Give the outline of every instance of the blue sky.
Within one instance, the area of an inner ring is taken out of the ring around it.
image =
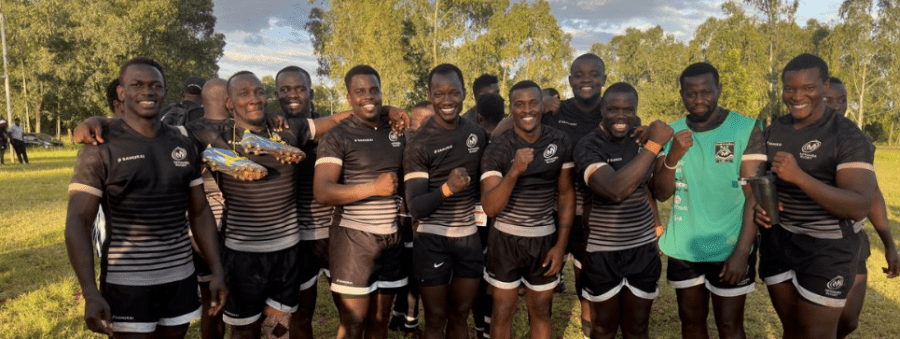
[[[328,1],[316,0],[273,0],[257,3],[232,0],[214,0],[214,13],[217,17],[216,31],[224,34],[227,40],[224,55],[219,62],[219,76],[226,77],[240,70],[250,70],[260,76],[274,74],[281,68],[288,65],[297,65],[314,73],[316,65],[308,35],[303,28],[311,8],[325,6]],[[722,17],[721,0],[548,0],[554,14],[564,31],[573,35],[572,44],[577,54],[585,52],[594,42],[607,42],[612,36],[624,32],[627,27],[634,27],[644,29],[659,25],[668,33],[674,34],[677,39],[686,42],[691,39],[697,26],[711,16]],[[832,23],[837,20],[840,0],[801,0],[796,20],[802,25],[811,17],[823,22]],[[316,77],[315,82],[322,81]]]

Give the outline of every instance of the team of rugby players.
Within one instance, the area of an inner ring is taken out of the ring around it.
[[[868,240],[860,228],[867,215],[885,246],[888,278],[897,276],[900,265],[873,168],[874,147],[855,125],[843,117],[847,95],[820,58],[804,53],[784,66],[782,98],[790,114],[773,119],[769,126],[717,105],[722,91],[717,70],[707,62],[689,65],[678,79],[687,116],[669,125],[657,119],[642,127],[638,114],[638,92],[628,83],[612,84],[600,95],[607,78],[603,59],[588,53],[573,60],[568,80],[574,97],[562,101],[530,80],[516,83],[508,93],[510,116],[502,121],[503,103],[495,78],[481,77],[475,83],[477,106],[461,117],[466,93],[462,71],[452,64],[437,65],[428,76],[428,102],[413,107],[411,121],[402,110],[382,105],[380,75],[369,66],[355,66],[344,77],[350,111],[323,118],[314,113],[311,77],[302,68],[287,66],[276,75],[277,98],[284,116],[268,114],[266,89],[252,72],[239,72],[227,79],[212,79],[201,87],[205,117],[173,128],[159,122],[167,84],[162,66],[147,57],[126,62],[106,95],[117,118],[89,118],[75,132],[84,143],[72,180],[66,230],[67,249],[85,298],[85,320],[90,330],[121,338],[182,338],[192,320],[200,316],[203,338],[222,338],[226,322],[235,338],[311,338],[318,278],[325,273],[341,320],[337,338],[385,338],[390,326],[424,338],[469,338],[468,313],[474,312],[478,338],[509,338],[518,298],[525,294],[531,338],[550,338],[552,300],[567,256],[573,257],[584,338],[647,338],[650,311],[662,270],[660,251],[668,256],[667,278],[676,291],[683,338],[706,338],[710,299],[720,338],[744,338],[744,297],[755,288],[756,271],[765,282],[787,338],[843,338],[855,329],[865,293]],[[200,155],[207,147],[228,150],[267,169],[264,176],[254,181],[204,169]],[[775,173],[780,223],[773,225],[745,180],[769,172]],[[91,229],[98,210],[102,208],[106,234],[101,243],[100,287],[94,276]],[[261,137],[303,150],[257,154],[241,148],[250,137]],[[666,232],[658,233],[655,201],[673,200]],[[424,330],[415,331],[419,296],[424,308]]]

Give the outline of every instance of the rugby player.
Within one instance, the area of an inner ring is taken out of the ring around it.
[[[480,238],[477,232],[474,207],[478,199],[477,185],[470,184],[471,176],[477,176],[480,162],[487,141],[485,131],[473,122],[460,117],[465,91],[462,72],[453,64],[440,64],[431,70],[429,77],[429,99],[433,104],[435,114],[427,120],[410,140],[404,156],[404,181],[408,211],[418,221],[414,241],[414,271],[425,309],[425,323],[424,338],[468,338],[467,319],[473,304],[484,267]]]
[[[530,337],[535,338],[549,338],[551,330],[550,317],[554,287],[559,283],[558,273],[561,269],[575,208],[574,203],[572,145],[568,136],[559,130],[540,124],[543,109],[540,87],[532,81],[522,81],[513,86],[510,92],[510,108],[515,123],[513,127],[493,137],[484,154],[481,166],[481,202],[488,217],[497,217],[489,237],[488,254],[484,277],[492,286],[493,305],[490,338],[509,338],[520,285],[524,282],[530,323]],[[554,223],[554,206],[559,219]]]
[[[488,74],[483,74],[474,80],[472,89],[476,103],[481,96],[487,94],[499,94],[500,90],[499,85],[499,80],[496,76]],[[482,125],[483,119],[476,106],[471,108],[462,115],[465,118]]]
[[[591,302],[591,338],[614,338],[620,327],[624,338],[649,338],[648,326],[651,306],[658,293],[658,283],[661,273],[661,263],[656,242],[655,223],[648,193],[652,186],[651,175],[655,169],[661,167],[664,156],[660,149],[672,138],[673,129],[660,120],[653,121],[647,129],[649,140],[642,146],[638,144],[638,139],[632,132],[637,123],[638,93],[630,84],[620,82],[612,85],[605,91],[602,102],[603,119],[600,127],[583,138],[576,148],[575,160],[580,176],[593,193],[584,215],[587,222],[588,237],[582,272],[583,297]]]
[[[811,54],[803,54],[791,60],[782,71],[782,98],[791,114],[776,118],[764,132],[754,131],[742,160],[742,177],[756,177],[770,169],[776,176],[777,200],[783,206],[779,224],[770,227],[771,219],[756,203],[751,191],[747,196],[740,239],[728,266],[732,261],[742,268],[745,263],[759,226],[762,234],[759,273],[766,283],[774,307],[781,321],[785,338],[835,338],[840,317],[857,272],[860,244],[855,220],[861,220],[870,212],[877,185],[873,165],[873,150],[866,136],[851,122],[826,105],[823,98],[830,88],[828,66],[821,58]]]
[[[86,145],[79,154],[72,182],[69,187],[70,196],[66,229],[66,242],[69,256],[85,297],[85,320],[90,330],[120,338],[184,338],[191,320],[200,315],[201,309],[188,234],[188,220],[203,257],[211,269],[210,294],[216,296],[210,312],[219,312],[227,295],[214,220],[203,193],[199,156],[188,138],[180,132],[161,123],[159,114],[165,93],[165,79],[161,66],[149,58],[132,58],[121,67],[117,92],[126,113],[103,131],[108,142],[100,146]],[[94,279],[94,268],[90,242],[90,228],[99,206],[105,210],[108,237],[104,239],[99,290]]]
[[[656,170],[654,181],[655,197],[661,201],[674,197],[667,229],[660,237],[659,246],[662,252],[668,256],[667,278],[676,291],[683,338],[708,338],[707,319],[711,299],[716,326],[721,338],[745,338],[743,319],[746,294],[755,289],[754,274],[756,246],[746,249],[749,262],[743,266],[728,267],[741,273],[750,272],[748,277],[737,279],[732,276],[723,278],[727,259],[735,250],[734,244],[740,232],[744,194],[738,182],[741,158],[745,151],[750,134],[758,126],[757,121],[719,106],[718,102],[721,92],[718,70],[708,63],[697,63],[687,66],[679,78],[681,99],[689,114],[671,125],[676,132],[671,142],[665,146],[666,156],[664,165]]]
[[[859,318],[865,298],[867,281],[867,272],[866,261],[871,254],[869,240],[865,232],[858,232],[860,240],[860,252],[856,277],[854,283],[847,296],[847,302],[842,312],[838,326],[837,337],[844,338],[854,331],[858,326]],[[885,257],[888,267],[883,269],[889,278],[897,277],[900,272],[900,260],[890,231],[885,202],[880,187],[876,187],[876,192],[871,210],[868,215],[868,219],[872,224],[883,244],[885,251]],[[847,109],[847,92],[841,80],[831,76],[829,89],[825,94],[825,103],[838,114],[844,116]],[[860,228],[863,223],[859,223]]]
[[[405,138],[392,131],[388,121],[380,114],[382,99],[379,74],[372,67],[359,65],[350,69],[344,79],[348,90],[347,97],[353,114],[323,138],[319,144],[314,181],[314,197],[323,205],[336,207],[329,248],[340,248],[342,252],[330,251],[331,288],[341,317],[337,338],[384,338],[387,334],[391,306],[396,288],[406,285],[408,278],[402,274],[400,262],[402,243],[398,228],[398,212],[401,197],[397,194],[398,178],[401,169]]]

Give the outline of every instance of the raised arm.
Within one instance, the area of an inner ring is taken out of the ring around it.
[[[397,174],[393,172],[382,173],[380,176],[370,183],[355,185],[339,184],[339,180],[342,169],[342,166],[329,160],[335,158],[321,158],[316,161],[314,180],[314,186],[313,190],[316,201],[326,206],[338,206],[345,205],[374,196],[381,196],[385,197],[393,195],[396,192],[398,184]]]
[[[426,172],[412,172],[407,174],[404,179],[406,200],[408,210],[413,217],[417,219],[429,216],[441,206],[444,200],[456,193],[463,191],[469,184],[471,179],[465,168],[461,167],[452,170],[447,181],[441,185],[439,190],[429,191],[429,180]]]
[[[534,157],[532,148],[522,148],[517,150],[512,166],[505,175],[496,171],[488,171],[482,174],[481,183],[481,202],[486,215],[489,217],[495,217],[506,208],[509,198],[518,179],[527,169]]]
[[[664,201],[670,198],[675,192],[675,173],[678,163],[690,148],[693,142],[692,133],[689,129],[679,131],[675,134],[672,140],[672,144],[664,159],[663,166],[659,167],[654,171],[653,182],[654,196],[659,201]]]

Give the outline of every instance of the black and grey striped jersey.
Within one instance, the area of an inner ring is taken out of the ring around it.
[[[324,206],[315,201],[313,194],[313,183],[315,163],[317,159],[317,149],[318,143],[315,141],[309,141],[301,148],[306,155],[305,159],[297,165],[297,214],[301,240],[316,240],[328,238],[329,228],[332,222],[332,215],[334,208],[330,206]],[[319,114],[311,113],[313,119],[318,118]],[[295,118],[289,120],[289,124],[293,124]]]
[[[101,282],[133,286],[157,285],[184,279],[193,274],[192,251],[188,233],[186,214],[188,208],[191,187],[203,184],[200,175],[200,159],[191,141],[174,128],[163,124],[157,135],[151,138],[142,136],[129,127],[119,118],[102,133],[106,142],[98,146],[86,145],[79,153],[74,175],[69,186],[69,192],[84,192],[98,196],[106,221],[106,237],[102,243]]]
[[[777,152],[787,152],[793,155],[802,170],[827,185],[836,186],[836,174],[839,170],[851,168],[874,170],[873,162],[874,154],[871,144],[864,134],[849,120],[827,108],[825,114],[817,121],[811,125],[798,130],[793,127],[793,119],[790,114],[778,118],[763,132],[754,129],[742,160],[766,161],[768,170]],[[842,237],[841,227],[852,227],[853,221],[840,219],[832,215],[814,201],[797,186],[779,179],[776,183],[778,200],[784,205],[784,209],[780,214],[781,226],[791,232],[804,234],[818,238],[836,239]]]
[[[558,129],[568,135],[573,145],[577,145],[582,138],[598,128],[602,120],[602,116],[599,106],[590,112],[582,112],[576,105],[576,98],[571,98],[561,102],[559,110],[556,115],[544,114],[542,117],[542,124]],[[591,196],[590,190],[581,180],[576,180],[575,184],[576,194],[576,215],[583,215],[583,209],[586,203],[590,203],[587,198]]]
[[[256,155],[244,152],[238,144],[245,130],[239,127],[225,128],[213,146],[221,148],[233,149],[239,154],[265,167],[268,173],[263,179],[255,181],[243,181],[228,175],[219,175],[219,186],[225,198],[225,214],[222,227],[227,248],[241,252],[270,253],[291,247],[300,241],[299,230],[297,223],[297,207],[296,198],[297,184],[296,165],[282,163],[270,155]],[[291,122],[289,129],[277,134],[286,144],[301,148],[311,136],[308,119]],[[267,130],[255,133],[265,138],[273,138],[276,134]]]
[[[440,126],[432,119],[428,119],[418,131],[415,136],[410,138],[404,157],[405,183],[414,180],[428,180],[428,192],[440,191],[443,184],[447,181],[452,170],[460,167],[465,168],[470,177],[478,178],[479,164],[487,142],[484,129],[467,119],[460,118],[458,127],[453,130],[447,130]],[[456,193],[444,200],[440,207],[428,216],[418,219],[417,231],[447,236],[466,236],[478,232],[475,228],[474,208],[479,198],[478,184],[473,180],[464,191]]]
[[[656,241],[655,226],[648,193],[651,170],[648,170],[638,187],[620,204],[592,194],[589,204],[585,206],[584,217],[588,231],[587,252],[610,251],[617,251],[641,246]],[[603,166],[609,166],[618,171],[636,157],[644,149],[636,143],[634,138],[627,138],[621,142],[612,141],[598,128],[582,139],[576,148],[574,159],[579,172],[578,180],[587,185],[590,173]]]
[[[559,130],[545,125],[541,129],[541,135],[535,143],[529,143],[517,135],[514,128],[492,137],[481,160],[481,180],[494,176],[503,177],[511,169],[517,150],[521,148],[532,148],[535,156],[527,169],[518,179],[508,201],[506,208],[497,215],[494,227],[508,234],[532,237],[552,234],[556,228],[553,216],[557,206],[558,190],[558,181],[563,168],[575,168],[572,159],[572,145],[568,136]]]
[[[231,121],[227,119],[223,120],[218,120],[208,119],[204,117],[199,119],[188,122],[184,126],[199,153],[205,150],[209,145],[213,143],[226,128],[231,125]],[[221,194],[213,174],[205,169],[203,173],[204,183],[204,190],[207,195],[214,194]],[[214,209],[212,213],[217,214],[216,208],[211,205]],[[220,216],[222,211],[217,211]]]
[[[342,167],[339,183],[347,185],[357,185],[371,183],[383,173],[391,172],[396,173],[399,180],[402,176],[401,169],[405,142],[405,137],[399,136],[392,132],[388,121],[384,119],[378,128],[369,127],[354,116],[350,116],[326,134],[319,143],[316,166],[325,163],[334,164]],[[388,197],[370,197],[347,205],[335,207],[333,224],[375,234],[391,234],[397,232],[398,226],[397,220],[401,198],[398,193]]]

